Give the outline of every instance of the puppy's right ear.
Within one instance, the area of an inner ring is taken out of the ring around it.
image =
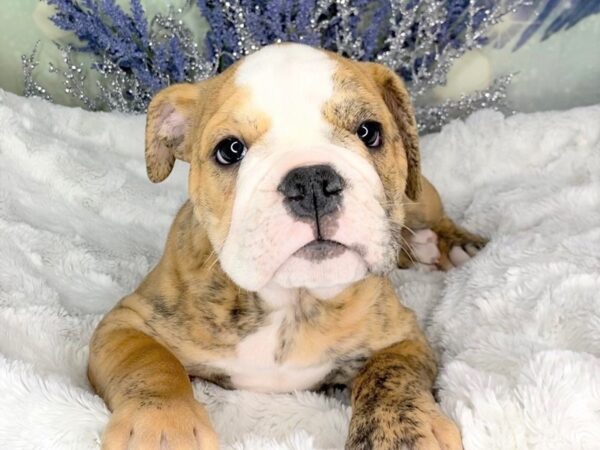
[[[176,158],[190,162],[190,150],[186,144],[186,138],[189,134],[192,124],[193,113],[198,104],[200,91],[198,84],[175,84],[161,91],[153,98],[148,108],[145,135],[145,158],[148,177],[153,182],[161,182],[171,173]]]

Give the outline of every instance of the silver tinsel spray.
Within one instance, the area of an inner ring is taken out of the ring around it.
[[[411,80],[407,86],[414,100],[420,132],[434,131],[455,118],[461,118],[482,107],[501,108],[505,107],[506,91],[512,79],[511,75],[496,78],[487,89],[464,95],[457,100],[449,100],[436,104],[427,104],[427,94],[433,87],[445,85],[449,71],[455,61],[467,51],[480,47],[491,26],[499,22],[504,15],[529,2],[525,0],[502,0],[487,9],[474,6],[474,1],[469,1],[463,43],[458,47],[450,45],[440,48],[436,39],[445,21],[447,0],[420,1],[416,7],[410,0],[391,0],[390,28],[376,60],[399,73],[409,73]],[[64,92],[76,99],[77,103],[90,110],[114,110],[126,112],[144,112],[152,95],[131,72],[126,72],[108,58],[95,62],[99,78],[95,81],[97,93],[92,99],[86,70],[82,63],[76,63],[78,52],[71,47],[62,47],[63,62],[61,70],[51,65],[49,71],[58,73],[63,82]],[[171,8],[167,15],[155,15],[150,24],[150,47],[176,37],[184,48],[187,58],[186,81],[194,81],[204,79],[217,73],[221,55],[216,55],[210,60],[204,58],[191,30],[181,22],[181,11]],[[337,52],[358,60],[364,57],[363,43],[352,34],[350,24],[361,13],[349,0],[317,0],[310,21],[312,31],[321,32],[334,20],[338,23],[335,39]],[[256,42],[247,26],[247,20],[241,0],[217,1],[239,38],[236,48],[228,55],[233,61],[259,49],[264,43]],[[22,57],[25,82],[25,95],[51,98],[46,89],[35,81],[34,72],[37,68],[36,47],[32,55]],[[415,39],[412,51],[406,51],[405,44],[408,35]],[[431,64],[417,64],[417,60],[428,54]],[[476,13],[485,18],[474,27]],[[333,7],[337,13],[334,18],[326,15]],[[410,34],[415,27],[419,30],[416,36]],[[170,84],[170,80],[164,79],[164,85]]]

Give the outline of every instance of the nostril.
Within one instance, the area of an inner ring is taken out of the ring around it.
[[[336,180],[328,181],[330,180],[324,180],[322,184],[322,190],[325,196],[330,196],[337,195],[341,193],[343,189],[343,187],[340,181]]]
[[[292,184],[285,194],[288,199],[294,201],[298,201],[302,200],[305,196],[306,194],[304,185],[296,183],[297,184]]]
[[[327,197],[340,194],[344,189],[343,185],[340,178],[334,178],[331,180],[324,180],[321,186],[323,193]]]
[[[306,189],[304,185],[296,180],[287,178],[279,185],[278,190],[284,195],[286,199],[293,201],[298,201],[303,199],[306,195]]]

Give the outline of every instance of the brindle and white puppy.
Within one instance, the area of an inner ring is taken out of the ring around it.
[[[330,53],[295,44],[268,46],[213,78],[199,83],[176,85],[159,92],[149,107],[146,136],[146,159],[149,178],[156,183],[168,177],[176,158],[190,163],[189,197],[173,223],[162,259],[135,292],[121,300],[99,325],[90,345],[89,379],[114,413],[103,436],[103,449],[217,449],[217,438],[204,407],[194,400],[189,375],[201,377],[225,387],[270,392],[317,389],[334,384],[351,385],[353,412],[346,449],[461,449],[460,435],[455,425],[441,413],[430,391],[436,375],[436,361],[411,311],[401,305],[386,275],[397,264],[411,263],[400,243],[410,241],[416,250],[410,258],[445,269],[471,256],[485,241],[457,227],[445,216],[435,189],[420,174],[417,135],[409,98],[399,77],[381,65],[351,61]]]

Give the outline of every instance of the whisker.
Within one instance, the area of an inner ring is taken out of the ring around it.
[[[408,202],[402,201],[398,202],[391,200],[383,200],[378,203],[383,207],[404,206],[418,205],[421,202]]]
[[[215,266],[218,261],[218,257],[215,257],[215,259],[208,269],[207,269],[208,271],[212,270],[214,266]]]
[[[418,262],[413,258],[415,251],[414,249],[407,240],[402,236],[400,236],[401,241],[400,244],[401,248],[403,249],[410,260],[412,264],[416,264]]]
[[[204,268],[211,258],[214,258],[214,260],[210,265],[207,270],[210,271],[214,266],[218,260],[218,252],[222,251],[223,245],[221,245],[221,246],[218,250],[214,247],[213,247],[211,252],[205,260],[200,268]]]
[[[416,231],[415,231],[405,224],[400,224],[401,228],[407,230],[410,234],[414,236],[416,235]]]

